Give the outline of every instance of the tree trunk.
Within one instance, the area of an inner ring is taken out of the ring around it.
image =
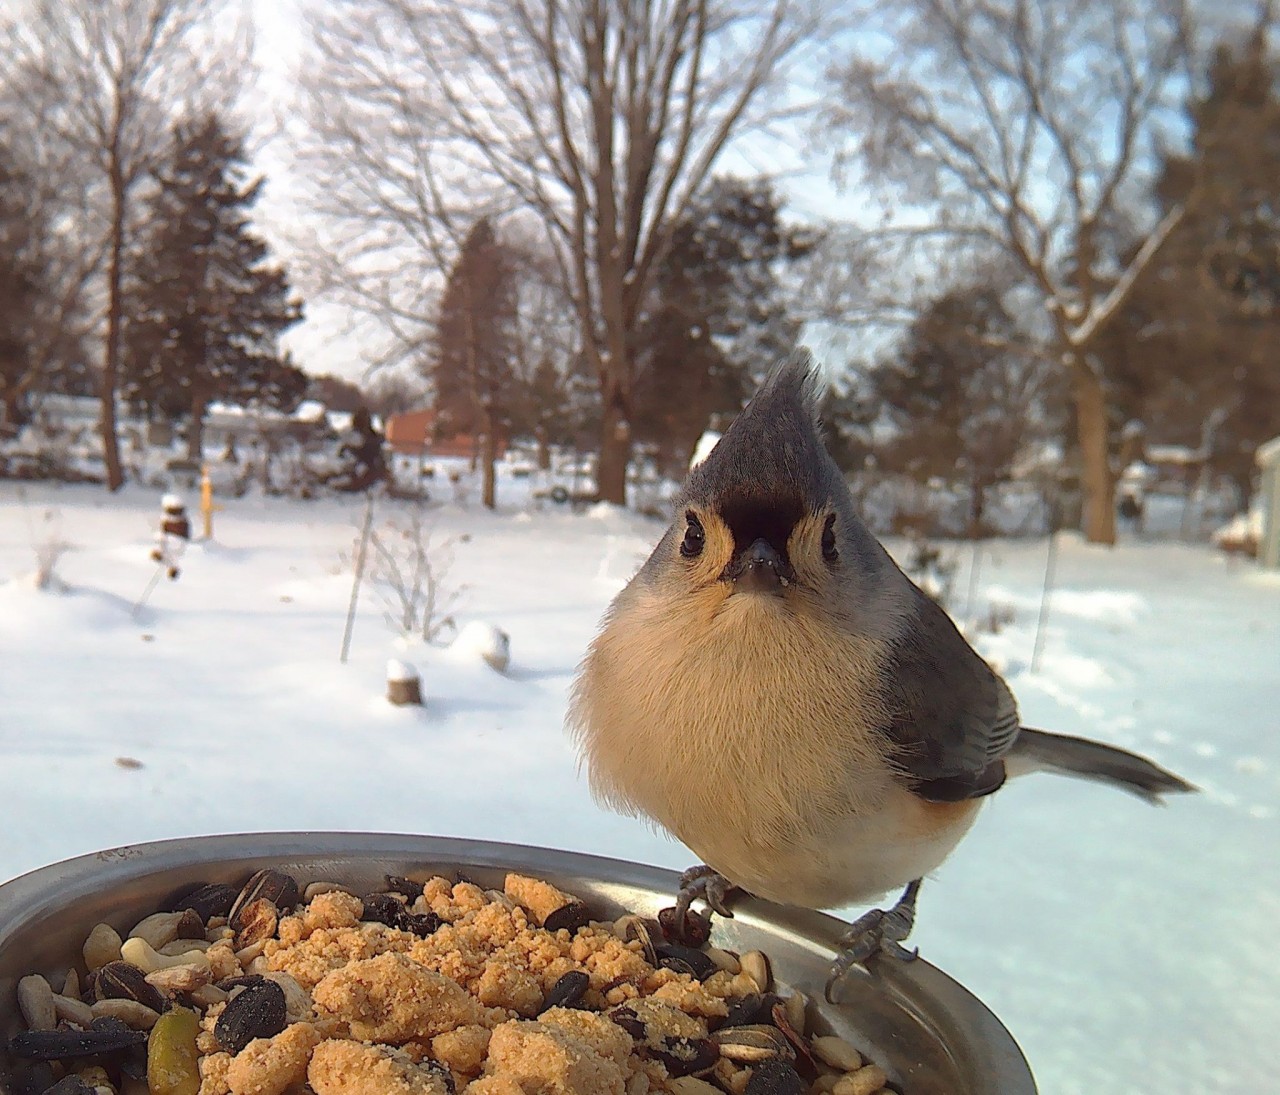
[[[112,195],[112,218],[107,293],[107,327],[101,387],[101,434],[108,489],[114,492],[124,484],[120,460],[115,407],[119,371],[122,313],[122,275],[125,223],[125,185],[118,157],[113,148],[110,163],[110,180]]]
[[[205,409],[205,402],[197,386],[193,385],[191,394],[190,419],[187,433],[188,449],[188,458],[199,466],[203,461],[203,417]]]
[[[1073,371],[1074,396],[1076,405],[1077,437],[1080,454],[1083,501],[1083,531],[1088,542],[1114,546],[1116,539],[1114,479],[1110,465],[1105,394],[1100,379],[1090,370],[1080,364]]]
[[[496,426],[492,399],[487,397],[483,410],[483,464],[482,505],[491,510],[496,509],[496,476],[495,472],[496,450]]]
[[[968,530],[969,539],[974,540],[982,538],[982,527],[985,510],[985,499],[986,483],[981,477],[976,476],[971,480],[970,489],[970,496]]]
[[[631,451],[631,438],[630,425],[626,412],[615,386],[611,384],[606,389],[602,408],[600,449],[596,475],[598,499],[622,506],[626,505],[626,473]]]

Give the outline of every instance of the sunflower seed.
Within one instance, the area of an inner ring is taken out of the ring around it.
[[[163,1011],[166,1005],[163,994],[147,981],[145,971],[125,961],[110,962],[98,972],[94,986],[95,995],[98,1000],[117,999],[134,1001],[157,1012]]]
[[[656,950],[663,941],[662,929],[657,921],[632,915],[622,917],[614,923],[614,931],[624,942],[639,941],[642,947],[643,956],[649,965],[656,967],[658,960]]]
[[[721,1054],[714,1042],[707,1039],[693,1039],[665,1037],[657,1047],[647,1047],[641,1051],[646,1055],[660,1062],[671,1076],[687,1076],[710,1071],[715,1065]]]
[[[168,903],[169,911],[181,912],[190,908],[204,923],[214,917],[227,915],[236,899],[238,892],[234,887],[223,883],[198,884]]]
[[[239,952],[272,937],[276,933],[279,917],[279,910],[275,902],[265,897],[259,897],[249,902],[239,910],[234,945],[239,958]]]
[[[260,899],[270,900],[280,912],[292,908],[300,899],[300,891],[296,880],[282,872],[268,868],[259,871],[250,878],[238,895],[228,915],[230,927],[239,932],[241,925],[241,917],[247,906]]]
[[[255,1039],[273,1037],[285,1028],[287,1012],[285,993],[279,984],[263,979],[246,987],[230,999],[215,1024],[214,1034],[222,1048],[236,1055]]]
[[[573,1007],[581,1001],[590,984],[589,975],[583,971],[571,970],[562,975],[548,990],[539,1013],[555,1007]]]
[[[706,978],[718,970],[714,960],[702,951],[677,944],[663,944],[655,949],[658,966],[670,969],[680,973],[686,973],[700,981]]]
[[[555,910],[546,916],[542,925],[544,929],[553,933],[563,929],[568,930],[571,935],[576,933],[578,929],[585,926],[590,919],[590,913],[584,902],[574,901]]]
[[[753,1068],[751,1077],[746,1086],[744,1095],[806,1095],[808,1086],[798,1073],[787,1063],[775,1060],[763,1062]]]
[[[58,1060],[77,1057],[84,1057],[123,1050],[146,1041],[146,1034],[139,1030],[105,1030],[68,1031],[64,1030],[23,1032],[10,1039],[7,1048],[11,1056],[39,1060]]]

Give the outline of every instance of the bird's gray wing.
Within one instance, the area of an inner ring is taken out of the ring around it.
[[[883,668],[882,696],[888,715],[887,734],[895,748],[897,765],[914,792],[934,801],[956,801],[988,794],[998,788],[1005,778],[1003,758],[1021,729],[1016,701],[1005,683],[970,646],[940,606],[916,589],[910,617]]]

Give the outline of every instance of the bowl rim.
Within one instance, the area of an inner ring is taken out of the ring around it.
[[[588,853],[531,845],[460,837],[365,831],[251,831],[160,839],[108,848],[48,864],[0,883],[0,953],[7,947],[14,933],[45,913],[58,911],[77,896],[101,893],[104,883],[121,885],[169,870],[235,862],[309,863],[330,858],[346,860],[363,856],[421,862],[421,870],[468,868],[554,874],[572,893],[572,881],[675,894],[680,873],[667,868]],[[1037,1089],[1029,1064],[1013,1036],[994,1013],[968,989],[922,958],[907,962],[885,958],[851,970],[850,975],[879,982],[881,989],[903,1000],[926,999],[936,1006],[933,1012],[963,1020],[968,1049],[975,1054],[983,1074],[1001,1078],[1000,1095],[1036,1095]],[[779,905],[746,894],[733,904],[735,922],[784,935],[810,950],[836,953],[846,923],[824,912]]]

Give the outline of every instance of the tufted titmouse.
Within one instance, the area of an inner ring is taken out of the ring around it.
[[[819,909],[859,903],[906,885],[904,895],[890,911],[873,910],[852,926],[833,974],[881,949],[904,957],[920,878],[939,866],[970,827],[982,800],[1010,776],[1038,769],[1107,782],[1156,803],[1164,793],[1195,788],[1146,759],[1100,743],[1023,728],[1009,687],[968,644],[942,609],[904,574],[859,519],[846,484],[819,437],[817,413],[819,386],[807,352],[799,352],[774,371],[707,458],[692,470],[676,503],[676,518],[642,568],[612,603],[575,681],[568,722],[582,749],[594,795],[609,807],[654,819],[690,847],[708,865],[686,872],[678,904],[683,915],[696,895],[723,914],[725,894],[734,886],[776,902]]]

